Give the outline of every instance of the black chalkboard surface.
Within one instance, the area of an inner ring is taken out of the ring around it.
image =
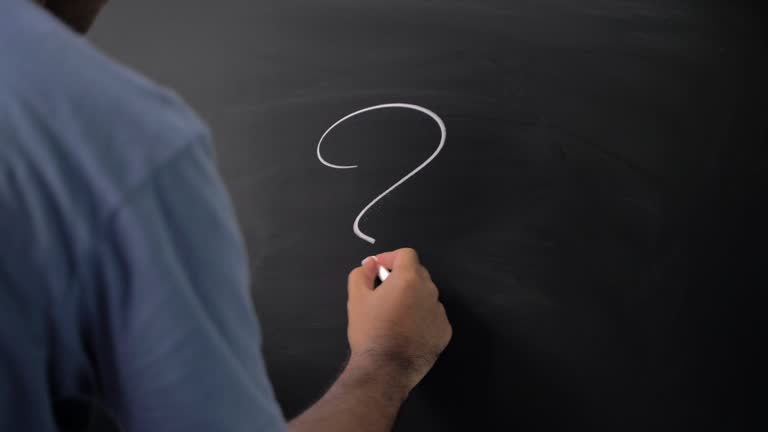
[[[393,0],[221,1],[112,2],[94,31],[93,41],[113,55],[181,93],[210,124],[216,139],[220,170],[231,191],[250,253],[254,300],[263,326],[265,354],[276,392],[287,417],[294,416],[320,396],[335,377],[346,357],[346,275],[366,255],[405,246],[416,248],[436,281],[454,328],[454,339],[438,364],[404,405],[396,431],[625,431],[680,430],[712,423],[739,431],[753,412],[746,394],[754,377],[748,371],[754,335],[755,285],[743,270],[765,260],[746,251],[758,234],[753,225],[764,194],[756,179],[766,168],[766,110],[765,23],[754,2],[559,0]],[[373,246],[352,234],[352,222],[367,203],[434,153],[441,131],[430,117],[414,110],[388,109],[361,114],[337,126],[322,142],[323,158],[358,169],[332,169],[317,160],[317,141],[329,126],[352,111],[383,103],[414,103],[436,112],[446,124],[446,145],[429,165],[372,207],[361,220],[360,229],[377,240]]]

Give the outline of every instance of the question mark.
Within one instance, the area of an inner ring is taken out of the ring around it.
[[[369,107],[359,110],[347,115],[336,122],[332,125],[324,132],[319,141],[317,147],[317,156],[321,163],[332,168],[341,169],[348,169],[357,168],[357,165],[347,166],[343,166],[332,164],[324,160],[320,152],[320,146],[328,133],[338,125],[348,119],[362,113],[379,109],[390,108],[402,108],[415,110],[423,113],[429,116],[436,121],[441,131],[441,137],[439,145],[433,154],[419,166],[390,187],[369,203],[360,213],[355,220],[353,226],[353,232],[360,238],[374,245],[376,240],[360,231],[359,226],[359,222],[366,211],[387,194],[418,172],[431,162],[440,151],[444,145],[447,133],[445,125],[442,119],[434,112],[426,108],[416,105],[404,103],[389,103]]]

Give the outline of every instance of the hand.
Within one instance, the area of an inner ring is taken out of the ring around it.
[[[431,279],[430,274],[420,263],[415,250],[406,248],[378,255],[375,260],[370,257],[350,273],[348,285],[349,292],[348,307],[349,322],[348,335],[351,351],[349,366],[362,369],[375,374],[384,374],[407,393],[426,375],[451,339],[452,329],[443,306],[438,299],[438,289]],[[379,263],[393,270],[387,280],[374,290],[374,284]]]

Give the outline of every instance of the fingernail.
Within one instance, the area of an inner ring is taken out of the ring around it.
[[[371,256],[367,257],[361,262],[361,265],[365,266],[367,261],[368,261],[372,258],[370,257]]]

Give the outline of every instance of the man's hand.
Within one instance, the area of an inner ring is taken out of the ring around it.
[[[438,299],[438,288],[433,282],[428,271],[421,265],[416,250],[406,248],[381,254],[374,258],[368,257],[361,266],[350,272],[348,286],[349,290],[348,309],[349,320],[348,335],[351,351],[349,368],[367,368],[387,374],[394,384],[402,385],[407,393],[426,375],[451,339],[452,331],[443,306]],[[390,276],[378,287],[373,289],[379,263],[392,270]]]
[[[406,248],[378,255],[375,259],[370,257],[350,273],[348,307],[349,321],[348,334],[351,350],[349,363],[334,385],[319,401],[289,424],[290,432],[384,432],[390,430],[402,402],[413,388],[428,372],[451,338],[452,331],[442,304],[438,301],[438,290],[427,271],[420,263],[415,250]],[[378,287],[373,289],[379,263],[392,270],[390,276]]]

